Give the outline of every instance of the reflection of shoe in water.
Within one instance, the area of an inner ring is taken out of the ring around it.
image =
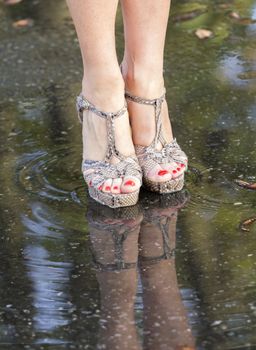
[[[138,245],[138,237],[140,228],[140,224],[142,220],[142,214],[138,205],[130,207],[113,209],[101,206],[95,202],[90,201],[87,215],[90,232],[90,234],[92,261],[95,269],[102,271],[115,271],[133,268],[137,267]]]
[[[141,204],[145,208],[143,212],[144,218],[141,227],[140,239],[139,260],[141,264],[151,264],[156,263],[162,260],[167,260],[175,257],[175,249],[176,223],[178,211],[180,208],[184,207],[187,202],[189,197],[187,191],[182,191],[180,192],[159,197],[159,196],[150,193],[145,194]]]

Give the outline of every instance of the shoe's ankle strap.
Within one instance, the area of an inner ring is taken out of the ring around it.
[[[175,254],[176,248],[171,248],[170,243],[171,243],[169,237],[169,230],[172,218],[172,217],[167,218],[166,222],[164,223],[161,222],[162,217],[159,217],[155,219],[151,217],[151,222],[155,224],[161,231],[163,243],[163,253],[161,256],[155,257],[145,256],[139,255],[139,259],[140,263],[147,263],[151,264],[156,263],[162,260],[170,260],[171,258],[175,258]]]
[[[117,112],[111,113],[106,112],[102,111],[97,108],[91,103],[81,94],[77,97],[77,103],[76,103],[78,114],[78,118],[82,124],[83,120],[83,111],[88,110],[105,119],[106,119],[107,127],[107,133],[108,141],[107,152],[105,158],[106,161],[109,161],[113,156],[121,160],[125,159],[125,157],[117,150],[115,142],[114,121],[117,118],[124,114],[127,110],[127,106],[126,101],[124,106],[119,110]]]
[[[166,91],[164,88],[164,93],[158,98],[152,99],[148,99],[133,95],[127,91],[125,92],[125,96],[127,99],[140,104],[150,105],[154,107],[155,113],[156,130],[155,137],[152,143],[156,149],[156,146],[159,141],[164,145],[167,143],[165,139],[164,138],[162,130],[162,122],[161,117],[162,103],[164,102],[165,98]]]
[[[77,98],[76,103],[77,110],[78,114],[78,118],[81,123],[83,122],[83,113],[85,110],[89,110],[96,114],[97,115],[103,118],[108,119],[110,118],[113,119],[117,118],[122,115],[127,111],[127,105],[125,101],[125,104],[121,109],[116,112],[112,113],[113,112],[106,112],[102,111],[99,109],[85,98],[81,93]]]
[[[137,103],[148,105],[157,106],[157,105],[161,105],[165,99],[166,90],[164,88],[164,93],[158,98],[153,99],[149,99],[137,96],[134,95],[127,91],[125,92],[125,96],[127,99]]]

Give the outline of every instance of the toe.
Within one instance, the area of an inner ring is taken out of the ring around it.
[[[147,175],[150,180],[153,181],[160,182],[164,182],[169,181],[172,177],[172,176],[168,170],[169,169],[165,169],[159,165],[158,165],[153,168],[153,169],[149,171]]]
[[[139,179],[133,176],[126,176],[125,178],[124,176],[121,186],[121,192],[124,193],[130,193],[138,190],[139,189],[141,184]]]
[[[173,179],[174,179],[182,175],[184,172],[186,168],[183,164],[175,162],[171,163],[162,165],[163,169],[168,170],[170,174],[171,174]]]
[[[111,191],[112,183],[112,179],[108,179],[104,182],[103,186],[102,191],[108,193],[112,192]]]
[[[121,188],[122,180],[121,178],[116,178],[118,179],[114,179],[112,183],[111,192],[117,194],[121,192]]]

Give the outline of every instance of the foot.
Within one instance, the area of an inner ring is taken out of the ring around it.
[[[102,118],[90,111],[87,110],[83,112],[83,126],[82,130],[83,142],[83,159],[104,161],[108,143],[107,134],[106,119]],[[90,89],[85,89],[82,93],[86,98],[100,110],[108,112],[115,112],[121,109],[124,105],[124,94],[123,89],[118,88],[112,84],[113,86],[106,89],[104,87],[100,93],[90,91]],[[128,112],[127,112],[114,120],[115,132],[115,141],[117,150],[125,156],[130,156],[135,154],[135,152],[132,140],[129,121]],[[98,188],[103,192],[116,194],[123,193],[130,193],[138,190],[140,186],[140,182],[138,178],[134,176],[127,176],[123,178],[108,179]],[[120,161],[114,157],[109,161],[114,164]],[[87,186],[91,186],[89,182]]]
[[[134,145],[149,146],[152,142],[154,138],[156,130],[154,110],[153,106],[135,103],[128,100],[128,108],[131,126],[132,128],[132,136]],[[154,99],[161,96],[164,91],[164,83],[162,79],[155,81],[150,80],[150,77],[143,79],[133,79],[128,76],[128,72],[122,64],[122,72],[125,82],[126,90],[134,95],[148,99]],[[160,164],[151,169],[148,173],[147,176],[150,180],[158,182],[165,182],[179,177],[184,173],[186,166],[180,163],[173,162],[166,164]],[[162,105],[161,117],[162,121],[163,136],[168,143],[173,140],[173,136],[167,103],[165,100]],[[159,141],[157,146],[157,150],[161,150],[163,146]],[[151,83],[144,83],[149,81]]]

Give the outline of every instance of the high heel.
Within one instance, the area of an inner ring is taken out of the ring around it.
[[[98,116],[106,120],[107,128],[108,145],[105,159],[101,161],[88,160],[84,159],[82,163],[82,170],[85,181],[88,185],[89,196],[101,204],[114,208],[123,207],[135,205],[137,203],[139,194],[139,189],[129,193],[107,193],[102,191],[104,182],[108,179],[122,178],[132,176],[138,178],[141,184],[141,169],[138,163],[138,161],[135,155],[126,157],[117,150],[115,142],[114,123],[115,119],[121,117],[128,110],[126,105],[121,109],[114,113],[107,113],[98,109],[81,94],[77,98],[77,104],[76,102],[79,120],[82,124],[84,111],[90,111],[94,113]],[[113,157],[117,158],[119,162],[115,164],[111,164],[110,162]]]
[[[175,162],[181,165],[186,171],[187,167],[187,155],[183,152],[175,139],[168,143],[163,136],[161,115],[162,105],[165,100],[165,92],[161,97],[154,99],[148,99],[139,97],[127,92],[125,94],[126,99],[136,103],[152,106],[154,107],[156,128],[155,136],[153,142],[148,146],[135,145],[135,152],[143,173],[143,183],[147,189],[153,192],[164,193],[171,193],[179,191],[184,187],[184,172],[179,177],[173,178],[164,182],[155,181],[151,180],[148,176],[149,171],[158,165],[165,164],[169,164]],[[159,142],[163,145],[161,151],[157,150],[157,145]]]

